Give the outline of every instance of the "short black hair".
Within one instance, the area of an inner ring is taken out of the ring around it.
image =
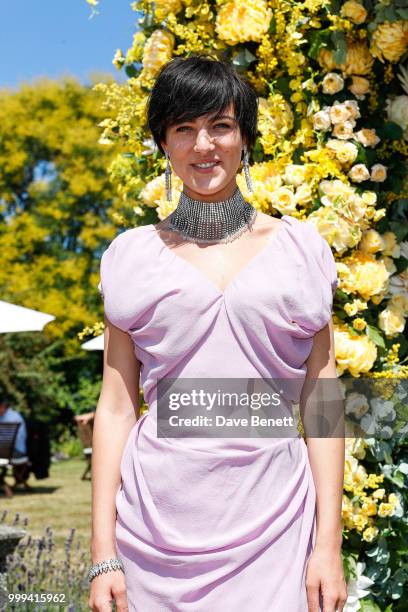
[[[157,147],[164,154],[161,142],[166,140],[165,135],[168,127],[186,121],[191,121],[203,115],[209,115],[215,118],[223,113],[232,102],[235,112],[235,117],[239,124],[242,137],[246,142],[249,155],[255,145],[256,137],[259,99],[255,90],[245,77],[239,74],[231,64],[200,53],[185,58],[177,57],[166,63],[159,72],[148,98],[147,107],[147,123]]]

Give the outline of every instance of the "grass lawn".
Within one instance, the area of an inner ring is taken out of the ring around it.
[[[72,458],[55,463],[51,463],[49,471],[50,477],[43,480],[37,480],[32,473],[27,483],[33,488],[29,491],[24,490],[21,486],[17,488],[12,498],[6,498],[4,494],[0,492],[0,512],[7,510],[5,522],[9,526],[14,520],[14,515],[19,512],[20,518],[19,526],[24,518],[28,519],[27,531],[34,537],[44,536],[45,527],[49,526],[52,531],[56,558],[64,556],[65,542],[72,528],[76,528],[73,540],[73,548],[75,549],[79,540],[81,549],[89,552],[91,529],[91,480],[82,481],[81,476],[85,468],[85,461],[81,458]],[[14,480],[9,476],[6,480],[10,485]]]

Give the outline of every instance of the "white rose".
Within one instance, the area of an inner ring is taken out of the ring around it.
[[[349,121],[344,121],[346,122],[336,124],[333,129],[333,135],[337,138],[346,140],[352,137],[353,135],[353,123]]]
[[[305,178],[305,171],[306,169],[304,165],[294,164],[287,164],[285,168],[284,174],[284,178],[285,182],[291,185],[298,186],[304,182]]]
[[[371,167],[371,180],[375,182],[382,182],[386,180],[387,176],[387,169],[384,165],[380,164],[376,164]]]
[[[369,179],[370,178],[370,174],[367,168],[364,164],[357,164],[352,167],[348,173],[348,176],[355,182],[362,182]]]
[[[350,114],[350,118],[355,119],[360,118],[361,116],[358,104],[359,103],[355,100],[349,99],[351,100],[347,100],[342,103],[344,107],[348,110]]]
[[[379,314],[378,319],[378,324],[381,329],[385,332],[386,336],[391,337],[400,333],[404,330],[405,326],[405,319],[401,310],[391,306],[388,306]]]
[[[336,156],[338,160],[342,163],[347,163],[354,162],[358,155],[358,150],[357,146],[353,143],[349,142],[344,142],[339,140],[332,139],[328,141],[327,146],[335,151]]]
[[[326,110],[320,110],[313,115],[313,126],[315,130],[328,130],[331,126],[330,113]]]
[[[350,110],[346,106],[341,103],[336,102],[329,110],[331,120],[333,124],[342,123],[350,118]]]
[[[344,86],[344,81],[342,77],[338,73],[330,72],[325,75],[322,82],[322,89],[323,93],[328,94],[334,94],[342,90]]]
[[[374,147],[380,142],[380,138],[376,135],[375,129],[363,128],[355,133],[354,137],[365,147]]]

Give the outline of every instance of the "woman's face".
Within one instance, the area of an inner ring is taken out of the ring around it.
[[[183,191],[192,198],[207,201],[218,201],[228,198],[234,191],[236,187],[236,174],[240,165],[243,143],[239,125],[234,116],[234,111],[232,103],[219,119],[211,119],[206,115],[189,122],[183,122],[169,127],[166,132],[166,142],[162,143],[163,149],[168,153],[172,170],[183,180]],[[203,169],[196,165],[205,162],[216,162],[215,166]]]

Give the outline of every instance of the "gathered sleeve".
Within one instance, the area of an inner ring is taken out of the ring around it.
[[[300,300],[297,315],[297,322],[304,331],[312,335],[326,326],[332,317],[333,299],[339,283],[336,263],[330,246],[311,221],[301,222],[301,234],[302,242],[300,246],[302,253],[302,280],[299,292]]]
[[[110,283],[110,279],[112,272],[112,266],[115,249],[115,239],[110,244],[105,250],[102,254],[100,261],[100,280],[98,284],[98,289],[101,296],[102,300],[105,300],[106,291]]]

